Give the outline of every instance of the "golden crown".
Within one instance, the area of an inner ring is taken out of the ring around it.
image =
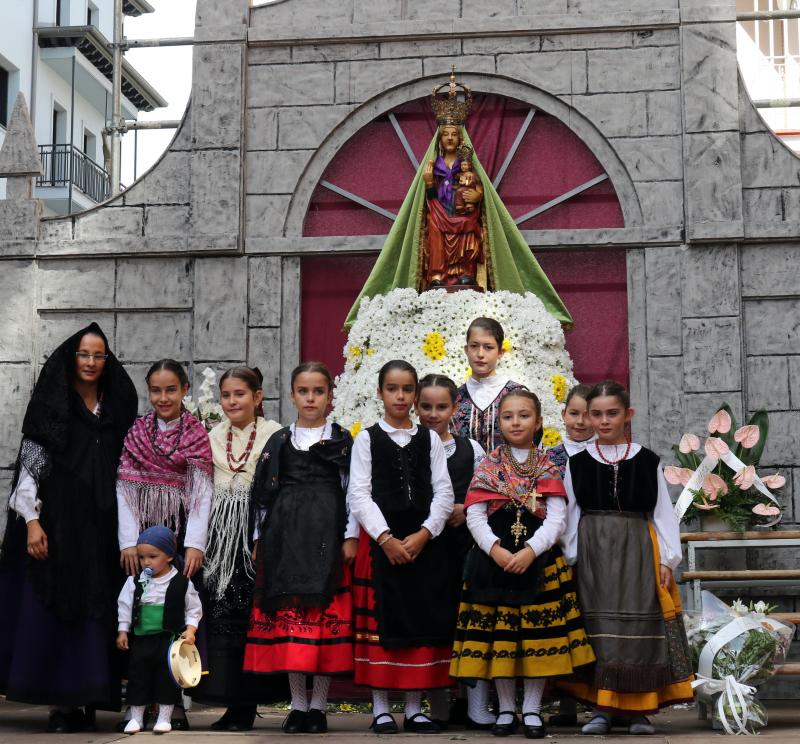
[[[474,150],[470,145],[466,144],[462,144],[457,148],[456,153],[460,160],[471,160]]]
[[[472,93],[468,86],[456,81],[454,65],[448,82],[434,87],[431,99],[432,108],[439,126],[450,125],[463,126],[466,122],[472,103]],[[447,97],[439,95],[447,88]],[[463,100],[459,99],[459,92],[463,93]]]

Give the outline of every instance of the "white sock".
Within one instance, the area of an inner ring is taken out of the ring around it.
[[[157,723],[170,723],[174,705],[158,705],[158,714]]]
[[[318,710],[325,712],[327,708],[327,701],[331,677],[326,675],[314,675],[313,680],[313,689],[310,707],[311,709]]]
[[[142,728],[145,711],[146,706],[130,706],[129,708],[130,716],[129,720],[135,720]]]
[[[373,716],[377,718],[382,715],[390,715],[389,701],[388,696],[388,691],[386,690],[373,689],[372,693],[373,701]]]
[[[539,714],[541,707],[541,703],[545,686],[545,679],[524,679],[524,695],[522,708],[523,716],[532,713]],[[540,725],[538,724],[529,724],[532,725]]]
[[[431,718],[435,720],[444,721],[449,720],[450,693],[449,689],[430,690],[427,695],[430,706]]]
[[[489,687],[488,682],[484,680],[478,680],[474,687],[467,687],[467,695],[468,715],[471,720],[479,724],[484,724],[493,723],[495,719],[488,709]]]
[[[405,694],[405,717],[409,719],[422,712],[421,706],[422,696],[422,691],[407,691]]]
[[[496,679],[495,682],[498,698],[499,708],[499,713],[504,714],[497,717],[496,723],[500,725],[506,725],[511,723],[513,714],[516,710],[516,679]]]
[[[288,673],[291,696],[291,709],[306,712],[308,711],[308,703],[306,685],[306,677],[305,673]]]

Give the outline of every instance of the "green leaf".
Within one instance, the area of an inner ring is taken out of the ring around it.
[[[733,437],[734,433],[738,427],[733,411],[727,402],[723,402],[718,408],[716,412],[724,410],[730,415],[732,424],[730,430],[725,434],[718,432],[711,435],[718,437],[727,443],[730,448],[734,449],[737,444]]]
[[[696,469],[695,464],[690,454],[685,454],[679,451],[679,445],[673,445],[672,450],[676,459],[681,467],[688,468],[692,470]]]
[[[739,457],[747,465],[751,465],[758,466],[765,446],[767,441],[769,430],[769,421],[767,412],[761,408],[753,414],[748,423],[750,425],[754,425],[758,426],[760,434],[759,441],[749,450],[743,450]]]

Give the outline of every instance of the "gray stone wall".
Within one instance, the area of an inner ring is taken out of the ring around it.
[[[139,385],[149,362],[169,354],[191,365],[195,379],[206,364],[219,369],[236,362],[256,363],[265,373],[270,415],[287,418],[287,374],[299,357],[300,257],[311,254],[378,251],[384,237],[308,238],[301,231],[314,186],[341,146],[370,120],[404,101],[426,95],[453,65],[476,90],[507,95],[529,103],[563,120],[597,156],[617,190],[625,219],[624,228],[580,231],[546,230],[528,234],[531,243],[554,251],[606,246],[628,250],[631,375],[637,438],[663,455],[684,430],[700,430],[717,402],[725,399],[742,415],[764,406],[771,414],[772,436],[763,461],[787,474],[785,525],[800,522],[800,460],[794,441],[800,417],[800,281],[796,268],[800,254],[800,161],[768,131],[740,85],[735,50],[735,1],[723,0],[292,0],[248,10],[246,0],[199,0],[192,101],[180,131],[160,162],[122,196],[81,216],[39,222],[31,204],[10,202],[0,211],[0,387],[7,403],[0,430],[0,468],[9,468],[17,450],[21,416],[38,367],[54,344],[91,318],[101,322]]]

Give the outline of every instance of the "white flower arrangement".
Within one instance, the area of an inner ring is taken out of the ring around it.
[[[526,386],[538,396],[541,402],[545,429],[552,429],[553,439],[564,433],[561,412],[565,386],[575,385],[571,359],[565,348],[564,334],[559,321],[550,315],[539,298],[530,292],[520,296],[506,291],[483,293],[467,290],[450,293],[444,290],[432,290],[419,294],[413,289],[396,289],[386,295],[363,299],[344,350],[345,368],[337,380],[333,408],[333,419],[355,433],[379,420],[384,412],[376,393],[379,369],[390,359],[404,359],[416,368],[420,377],[430,373],[446,374],[459,386],[472,374],[464,351],[467,327],[477,317],[493,317],[504,327],[507,349],[497,366],[497,371]]]
[[[217,385],[216,374],[209,366],[202,371],[203,381],[199,387],[201,394],[195,403],[192,397],[187,395],[183,400],[184,407],[204,425],[208,432],[225,418],[221,405],[215,401],[214,389]]]

